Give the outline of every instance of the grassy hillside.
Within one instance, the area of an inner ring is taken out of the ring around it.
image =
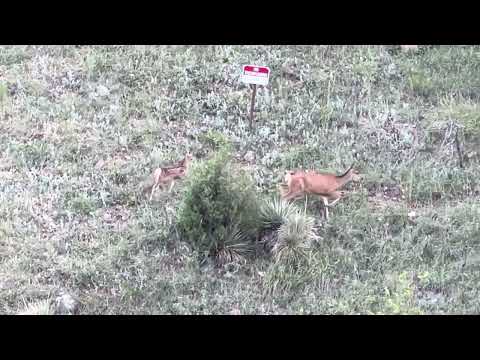
[[[479,313],[480,309],[480,167],[480,46],[427,46],[406,54],[391,46],[0,46],[0,313],[11,314],[38,308],[45,314],[59,293],[70,293],[79,301],[79,314],[409,314]],[[171,193],[158,192],[151,202],[140,193],[154,168],[180,159],[190,151],[199,163],[213,156],[212,143],[223,136],[234,146],[234,163],[252,175],[259,200],[274,197],[285,169],[306,168],[343,173],[353,162],[364,177],[361,183],[349,185],[352,194],[335,205],[327,223],[320,215],[319,202],[309,198],[307,212],[315,221],[316,243],[296,271],[286,271],[267,255],[249,256],[248,260],[219,268],[199,260],[198,251],[180,238],[176,221],[185,193],[186,181],[178,182]],[[251,90],[238,80],[242,64],[268,65],[272,71],[270,85],[257,91],[255,130],[250,132],[247,119]]]

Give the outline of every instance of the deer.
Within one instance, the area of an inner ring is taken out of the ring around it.
[[[327,209],[331,207],[346,195],[346,191],[338,190],[351,181],[359,181],[360,177],[359,172],[353,169],[353,163],[344,174],[338,175],[327,173],[320,173],[313,171],[286,171],[285,178],[286,185],[280,187],[281,196],[285,201],[295,200],[306,194],[311,194],[320,196],[325,207],[325,216],[328,221],[329,214]]]
[[[155,170],[153,174],[153,183],[145,188],[143,192],[150,192],[150,196],[149,200],[152,201],[153,193],[160,187],[162,187],[167,184],[170,184],[168,192],[171,192],[172,189],[176,180],[183,178],[187,173],[191,162],[193,158],[191,154],[187,153],[185,157],[180,161],[173,165],[166,167],[160,167]]]

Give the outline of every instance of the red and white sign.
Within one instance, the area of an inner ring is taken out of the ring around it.
[[[267,85],[269,80],[270,70],[268,67],[265,67],[253,65],[244,65],[241,80],[246,83],[251,84],[263,85]]]

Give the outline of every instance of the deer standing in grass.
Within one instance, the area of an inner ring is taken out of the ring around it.
[[[306,194],[318,195],[323,201],[325,208],[325,216],[328,221],[328,207],[332,206],[345,196],[346,192],[338,190],[351,181],[360,181],[360,176],[357,170],[353,170],[353,164],[343,175],[339,175],[324,173],[318,173],[314,171],[309,171],[305,172],[301,171],[287,171],[285,177],[287,190],[285,192],[284,188],[280,188],[282,198],[288,201],[294,199],[301,197]]]
[[[170,184],[168,192],[171,192],[172,189],[176,180],[184,177],[187,173],[191,162],[193,158],[191,154],[187,154],[182,160],[175,164],[171,166],[167,167],[161,167],[156,169],[153,174],[153,184],[148,186],[144,190],[144,192],[150,192],[150,202],[156,189],[165,185]]]

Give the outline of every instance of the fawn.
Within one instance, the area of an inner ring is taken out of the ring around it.
[[[289,200],[296,199],[306,194],[312,194],[320,196],[325,206],[325,215],[328,220],[328,207],[332,206],[345,196],[346,192],[344,191],[339,191],[339,189],[351,181],[360,181],[360,176],[358,171],[354,170],[353,165],[343,174],[338,176],[333,174],[323,173],[318,173],[314,171],[297,171],[287,171],[285,177],[287,185],[280,189],[282,198],[288,201]],[[287,186],[287,190],[283,189]]]
[[[175,164],[171,166],[165,167],[161,167],[156,169],[153,174],[153,184],[148,186],[144,190],[144,192],[150,192],[150,201],[152,200],[153,194],[158,187],[163,187],[163,185],[170,184],[168,192],[169,191],[170,193],[172,189],[176,180],[184,177],[187,173],[190,164],[193,158],[191,154],[187,154],[182,160]]]

